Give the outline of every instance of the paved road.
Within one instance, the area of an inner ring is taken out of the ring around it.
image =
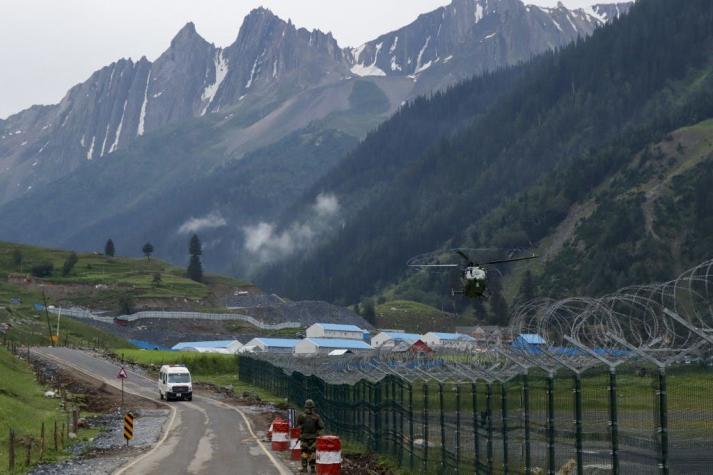
[[[255,436],[248,420],[240,410],[211,398],[194,395],[192,402],[182,401],[168,403],[174,409],[168,420],[164,435],[153,449],[118,471],[117,474],[135,475],[152,474],[230,474],[285,475],[293,472],[270,453],[268,448]],[[81,371],[112,385],[118,385],[117,375],[119,368],[114,364],[81,351],[64,348],[36,348],[36,352],[72,369]],[[159,400],[156,382],[129,371],[129,377],[125,385],[125,390],[155,400]],[[141,430],[138,419],[135,430]]]

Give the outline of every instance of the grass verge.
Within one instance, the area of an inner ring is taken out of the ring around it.
[[[53,432],[55,420],[60,427],[67,419],[67,413],[63,412],[59,405],[59,400],[44,398],[44,389],[37,383],[30,367],[23,361],[15,357],[4,349],[0,348],[0,380],[3,384],[0,388],[0,448],[0,473],[8,473],[8,442],[10,429],[15,431],[17,442],[15,452],[16,467],[14,474],[25,473],[30,467],[25,463],[26,453],[26,442],[31,436],[34,442],[31,454],[31,465],[38,462],[40,457],[40,440],[41,424],[45,423],[45,447],[42,462],[52,462],[67,458],[66,452],[60,448],[54,451]],[[78,436],[73,442],[85,440],[95,436],[97,431],[93,429],[80,429]],[[65,446],[70,442],[65,436]]]

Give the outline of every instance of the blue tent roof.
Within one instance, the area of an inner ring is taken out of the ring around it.
[[[171,348],[174,350],[178,350],[186,348],[227,348],[238,340],[220,340],[218,341],[211,341],[189,342],[182,342],[178,343]]]
[[[475,341],[475,339],[469,335],[457,333],[450,333],[434,332],[430,332],[441,340],[454,340],[471,341]]]
[[[394,340],[401,340],[416,341],[421,339],[423,335],[413,333],[397,332],[381,332],[386,335],[390,338]]]
[[[365,342],[360,340],[350,339],[315,338],[308,338],[308,340],[320,347],[326,348],[349,349],[371,349],[371,346]]]
[[[321,323],[317,323],[317,325],[321,326],[324,330],[343,331],[363,332],[365,330],[355,325],[347,324],[339,324]]]
[[[129,339],[128,342],[134,346],[141,349],[148,350],[169,350],[169,348],[162,345],[160,345],[150,342],[141,340],[133,339]]]
[[[545,339],[541,336],[537,334],[522,334],[518,336],[518,339],[525,343],[533,345],[547,344],[546,343]]]
[[[270,347],[291,348],[295,346],[301,340],[295,339],[266,338],[257,338],[255,339]]]

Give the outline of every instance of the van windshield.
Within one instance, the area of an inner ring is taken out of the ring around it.
[[[176,374],[169,374],[168,377],[168,382],[171,383],[189,383],[190,381],[190,375],[186,373],[178,373]]]

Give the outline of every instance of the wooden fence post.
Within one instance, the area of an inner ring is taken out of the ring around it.
[[[26,443],[25,463],[25,467],[29,467],[31,464],[31,454],[33,442],[33,438],[31,436],[27,438]]]
[[[45,424],[43,421],[41,425],[40,440],[40,450],[39,459],[42,460],[44,455],[45,447]]]
[[[54,443],[54,447],[55,453],[58,449],[58,428],[56,418],[54,421],[54,432],[53,437]]]
[[[9,463],[9,470],[12,474],[14,472],[15,464],[15,434],[13,429],[9,429],[9,453],[8,457]]]

